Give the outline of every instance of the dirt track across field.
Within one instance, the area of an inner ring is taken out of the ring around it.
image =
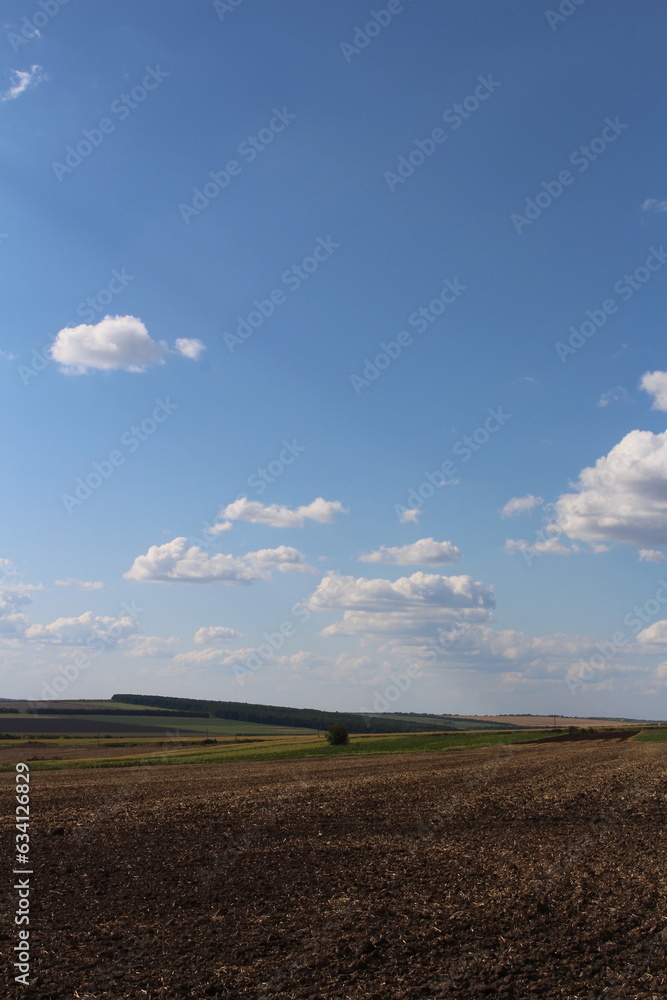
[[[4,895],[0,940],[6,996],[42,1000],[204,1000],[209,996],[233,1000],[474,1000],[497,997],[507,1000],[663,1000],[667,993],[667,744],[621,742],[517,746],[435,753],[91,771],[34,772],[33,777],[33,986],[14,987],[10,965],[15,936],[11,888]],[[4,806],[1,837],[6,846],[14,835],[8,806]],[[5,804],[14,775],[0,774]]]

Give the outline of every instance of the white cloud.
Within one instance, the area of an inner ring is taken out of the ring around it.
[[[23,637],[30,624],[29,618],[24,613],[9,612],[0,614],[0,635],[4,638],[10,637],[14,638]]]
[[[667,555],[660,550],[652,549],[640,549],[639,554],[639,561],[658,563],[661,563],[667,561]]]
[[[322,523],[331,523],[338,513],[348,513],[340,501],[326,501],[320,497],[308,504],[293,508],[283,505],[265,505],[258,501],[251,501],[244,496],[228,505],[219,513],[224,522],[214,527],[219,531],[227,529],[230,522],[239,521],[262,524],[274,527],[303,527],[307,519]]]
[[[456,562],[460,559],[461,554],[459,549],[449,541],[438,542],[431,538],[424,538],[413,543],[398,547],[390,547],[382,546],[377,550],[360,557],[360,562],[379,563],[387,563],[399,565],[438,565]]]
[[[51,358],[61,365],[61,370],[75,374],[81,374],[93,369],[111,370],[118,369],[134,372],[144,372],[147,366],[163,363],[168,349],[165,342],[156,343],[150,336],[144,323],[134,316],[106,316],[95,325],[85,324],[60,330],[50,349]]]
[[[43,586],[23,583],[13,579],[18,575],[10,559],[0,558],[0,565],[3,577],[11,582],[0,582],[0,635],[3,647],[14,646],[18,640],[24,638],[31,623],[29,617],[22,611],[32,602],[32,593],[43,590]]]
[[[46,79],[46,77],[41,66],[33,65],[28,71],[10,70],[10,86],[8,90],[0,94],[0,101],[4,102],[16,99],[28,89],[32,86],[35,86]]]
[[[118,644],[126,656],[137,658],[142,657],[168,659],[174,657],[175,649],[182,641],[179,637],[173,637],[164,638],[156,636],[132,636],[121,640]]]
[[[314,573],[318,571],[307,563],[302,553],[292,547],[282,545],[272,549],[264,549],[249,553],[242,557],[255,571],[256,575],[268,580],[272,569],[285,572]]]
[[[175,347],[178,352],[184,356],[192,360],[196,360],[199,356],[206,348],[202,341],[197,339],[179,338],[175,342]]]
[[[547,530],[560,532],[571,538],[591,542],[621,542],[648,548],[667,544],[667,431],[657,434],[647,431],[633,430],[591,467],[582,470],[572,492],[561,495],[554,505],[554,518]]]
[[[651,198],[645,200],[642,206],[642,210],[646,211],[663,212],[667,212],[667,200],[663,200]]]
[[[667,410],[667,372],[657,370],[652,372],[646,372],[642,377],[640,381],[640,388],[650,394],[653,398],[651,409],[663,411]]]
[[[444,576],[420,572],[392,581],[380,578],[369,579],[365,578],[343,577],[334,572],[324,577],[309,600],[309,606],[317,610],[343,609],[374,612],[444,607],[448,609],[463,608],[491,608],[494,604],[493,589],[485,584],[473,581],[470,576]]]
[[[317,678],[329,681],[337,681],[349,684],[376,684],[387,678],[396,666],[386,661],[381,664],[368,656],[357,656],[344,652],[335,657],[318,655],[304,650],[293,654],[276,656],[273,661],[278,669],[285,671],[294,678]]]
[[[617,386],[613,388],[602,393],[602,394],[596,405],[600,408],[605,408],[614,402],[626,402],[628,399],[628,391],[623,387]]]
[[[200,547],[189,544],[188,539],[180,537],[162,545],[150,547],[146,554],[137,557],[129,571],[124,574],[125,578],[139,582],[223,583],[233,585],[249,584],[258,579],[270,579],[272,569],[284,572],[313,572],[302,553],[293,547],[281,546],[274,549],[263,549],[238,557],[222,553],[210,554],[203,551]]]
[[[504,546],[504,551],[510,554],[518,552],[525,552],[537,554],[547,554],[562,555],[566,556],[579,551],[579,547],[575,544],[569,547],[563,544],[560,538],[553,536],[554,537],[544,539],[531,543],[524,539],[507,539]]]
[[[417,508],[403,510],[399,518],[400,523],[412,523],[417,524],[421,515],[422,511]]]
[[[637,642],[643,644],[660,644],[667,643],[667,620],[659,620],[637,634]]]
[[[164,363],[166,356],[171,353],[165,341],[153,341],[141,319],[130,315],[120,316],[107,315],[96,324],[85,324],[61,329],[50,348],[50,355],[61,367],[61,371],[71,374],[82,374],[92,370],[123,370],[131,372],[144,372],[148,366]],[[194,360],[205,346],[199,341],[181,337],[176,343],[177,353]]]
[[[531,494],[521,497],[512,497],[503,507],[500,511],[502,518],[517,516],[523,513],[528,512],[543,503],[543,498]]]
[[[117,645],[119,640],[127,637],[137,629],[137,623],[134,618],[127,616],[117,619],[107,616],[96,616],[90,611],[75,618],[60,618],[47,625],[32,625],[27,628],[25,635],[28,640],[57,645],[81,645],[100,640],[110,647]]]
[[[227,650],[216,647],[205,647],[201,649],[179,654],[173,660],[175,667],[194,668],[210,666],[225,667],[243,666],[247,658],[257,653],[253,647],[234,650]]]
[[[547,674],[554,668],[560,668],[561,673],[570,661],[581,658],[595,651],[595,638],[559,633],[534,637],[515,630],[495,630],[484,624],[472,623],[457,623],[441,629],[438,643],[435,647],[439,663],[462,669],[505,670],[509,662],[533,673]]]
[[[104,585],[102,582],[96,581],[86,581],[73,578],[65,578],[54,582],[56,586],[65,587],[71,586],[86,591],[93,591],[103,589]]]
[[[233,628],[219,626],[211,627],[200,627],[194,635],[194,642],[197,644],[204,644],[225,643],[244,636]]]
[[[495,603],[492,588],[467,576],[444,576],[419,572],[392,582],[388,580],[344,577],[332,572],[323,578],[307,603],[313,611],[344,610],[343,619],[321,631],[323,635],[361,635],[378,638],[403,639],[408,637],[433,635],[441,625],[455,617],[487,617]]]

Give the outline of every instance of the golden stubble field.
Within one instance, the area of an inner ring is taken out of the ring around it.
[[[298,1000],[536,998],[655,1000],[667,996],[667,743],[596,743],[535,745],[446,752],[209,765],[33,773],[33,984],[27,989],[13,985],[10,953],[15,942],[10,851],[1,852],[7,858],[0,939],[6,996],[43,1000],[202,1000],[207,997]],[[3,773],[2,843],[12,845],[11,773]]]
[[[489,723],[507,723],[524,728],[551,728],[554,723],[554,716],[528,716],[516,715],[512,716],[497,715],[493,716],[470,716],[466,718]],[[567,717],[555,716],[557,727],[575,726],[580,727],[609,727],[618,728],[624,725],[632,725],[632,722],[625,723],[614,720],[596,719],[580,717]]]

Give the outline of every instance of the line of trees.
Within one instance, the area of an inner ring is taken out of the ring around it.
[[[202,711],[215,718],[277,726],[326,730],[335,722],[342,723],[349,733],[377,733],[428,732],[436,729],[444,731],[456,731],[456,727],[443,722],[437,725],[362,715],[353,713],[327,712],[314,709],[304,709],[243,703],[165,696],[114,694],[111,700],[136,705],[155,706],[180,712]]]
[[[151,709],[141,710],[114,708],[69,708],[47,707],[38,707],[30,710],[32,714],[43,715],[101,715],[110,716],[114,715],[131,716],[183,717],[194,718],[209,718],[209,713],[205,711],[189,711],[179,712],[163,709]]]

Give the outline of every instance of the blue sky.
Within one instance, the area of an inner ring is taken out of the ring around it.
[[[119,691],[179,694],[352,710],[370,709],[665,716],[667,622],[667,373],[663,341],[667,232],[662,41],[667,13],[654,3],[436,3],[170,2],[64,4],[7,2],[2,33],[0,272],[5,308],[0,361],[4,410],[0,629],[5,697],[100,697]]]

